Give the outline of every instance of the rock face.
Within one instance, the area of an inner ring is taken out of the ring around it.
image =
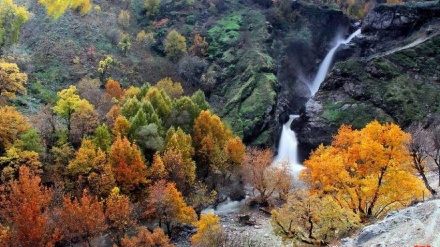
[[[439,118],[440,110],[440,74],[440,6],[436,3],[420,3],[416,4],[385,6],[379,5],[370,12],[362,25],[363,34],[355,38],[349,46],[343,48],[345,56],[343,60],[338,60],[317,93],[312,101],[307,103],[302,114],[303,126],[297,129],[299,141],[314,148],[321,143],[329,144],[331,137],[342,123],[351,125],[355,128],[363,128],[365,124],[375,119],[381,122],[394,121],[404,128],[416,122],[424,122],[431,124],[427,119]]]
[[[355,237],[342,239],[339,246],[348,247],[387,246],[440,246],[440,236],[438,233],[440,230],[440,200],[434,200],[417,204],[417,205],[395,212],[391,212],[381,221],[366,227]]]
[[[221,20],[208,32],[213,40],[219,40],[215,45],[217,49],[209,54],[215,54],[214,61],[208,70],[216,72],[216,84],[211,97],[211,101],[218,114],[229,123],[236,133],[242,136],[245,142],[260,146],[277,146],[282,125],[287,121],[289,114],[297,114],[310,96],[310,92],[306,83],[311,79],[309,75],[315,73],[317,59],[325,55],[329,44],[334,38],[338,32],[345,33],[349,27],[349,20],[341,11],[300,2],[294,2],[291,6],[287,6],[280,15],[274,7],[264,13],[249,9],[237,12]],[[215,39],[216,33],[227,34],[227,38]]]

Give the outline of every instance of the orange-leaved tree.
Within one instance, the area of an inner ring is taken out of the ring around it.
[[[242,173],[244,178],[244,181],[252,186],[253,199],[258,203],[263,205],[269,203],[269,199],[274,193],[278,193],[279,197],[285,199],[289,191],[293,184],[293,178],[286,165],[278,166],[280,167],[271,166],[273,159],[272,153],[270,149],[265,149],[261,150],[256,148],[249,148],[244,157]],[[254,192],[258,191],[258,193]]]
[[[119,246],[121,246],[121,241],[124,236],[130,228],[136,225],[136,221],[132,217],[132,209],[129,197],[124,195],[120,194],[119,188],[115,187],[111,192],[110,196],[106,199],[105,208],[105,212],[106,220],[110,230],[110,234],[113,240],[113,242]]]
[[[137,227],[137,235],[132,237],[125,236],[122,240],[120,246],[123,247],[140,247],[138,246],[147,247],[174,247],[175,245],[169,243],[169,238],[165,234],[163,230],[159,228],[157,228],[152,232],[149,231],[146,227],[142,226],[141,227]]]
[[[176,188],[174,183],[168,183],[164,180],[160,180],[153,185],[150,189],[150,192],[147,201],[147,208],[144,214],[148,217],[159,220],[159,224],[160,228],[163,222],[167,226],[168,235],[171,235],[171,231],[174,226],[178,224],[185,223],[190,224],[196,220],[196,215],[193,209],[186,204],[182,195]]]
[[[53,197],[53,191],[42,186],[40,177],[36,176],[30,172],[29,168],[23,166],[19,168],[19,179],[11,181],[8,185],[0,187],[0,224],[7,224],[9,227],[0,231],[0,241],[4,233],[7,242],[0,243],[0,246],[21,246],[25,247],[46,246],[54,246],[59,237],[56,230],[50,215],[51,209],[49,208]]]
[[[195,150],[195,157],[199,167],[197,167],[203,176],[206,177],[214,173],[218,173],[222,174],[224,179],[240,167],[244,155],[245,147],[241,140],[239,138],[233,137],[231,130],[224,124],[218,116],[207,111],[202,111],[194,122],[194,129],[193,138]]]
[[[109,79],[106,84],[105,87],[106,93],[111,97],[117,99],[115,100],[120,100],[124,94],[124,90],[121,87],[119,82],[111,79]]]
[[[352,210],[363,218],[378,217],[393,209],[408,205],[415,200],[421,199],[424,193],[428,193],[424,188],[422,181],[416,177],[407,144],[411,137],[394,124],[390,123],[382,125],[378,121],[373,121],[360,130],[354,130],[348,126],[342,126],[334,137],[332,144],[326,147],[322,145],[312,153],[311,157],[303,163],[306,167],[301,176],[310,187],[313,193],[331,195],[341,206]]]
[[[138,188],[142,185],[147,183],[147,167],[143,160],[142,155],[138,148],[135,144],[131,144],[129,140],[126,137],[122,138],[118,136],[112,145],[109,152],[108,157],[108,163],[112,166],[115,178],[118,185],[123,193],[127,193],[134,190]]]
[[[57,208],[55,215],[56,215],[55,220],[61,228],[61,235],[63,240],[71,244],[79,240],[86,246],[91,247],[91,239],[105,232],[107,228],[102,203],[98,202],[97,198],[91,196],[85,191],[80,199],[74,198],[73,200],[68,196],[64,196],[62,208]]]

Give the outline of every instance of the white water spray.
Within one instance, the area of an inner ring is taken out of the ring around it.
[[[283,125],[278,151],[278,155],[274,159],[273,165],[279,165],[287,161],[292,174],[296,177],[304,167],[298,160],[298,147],[297,149],[298,144],[295,132],[291,130],[290,126],[292,122],[295,118],[300,117],[297,115],[290,115],[289,121]],[[361,33],[360,29],[351,34],[346,40],[338,39],[335,46],[328,52],[320,66],[314,80],[309,86],[312,97],[317,92],[321,84],[324,80],[330,67],[331,63],[336,52],[338,47],[342,44],[348,44],[353,38]]]
[[[290,128],[290,126],[293,120],[299,117],[299,115],[289,115],[289,121],[283,125],[281,136],[278,149],[278,154],[273,161],[273,165],[277,166],[282,165],[282,162],[287,162],[290,170],[293,175],[296,175],[304,168],[298,160],[297,148],[298,144],[295,132]]]
[[[233,201],[229,198],[225,201],[217,205],[217,207],[209,206],[211,207],[206,208],[201,211],[201,214],[213,213],[217,215],[221,214],[225,214],[233,212],[240,212],[240,210],[246,207],[246,201],[247,197],[239,201]]]
[[[337,40],[335,45],[327,54],[322,62],[316,75],[313,81],[309,87],[312,96],[314,96],[318,90],[321,84],[324,80],[327,74],[334,56],[338,48],[341,44],[348,44],[353,38],[361,33],[361,29],[358,29],[358,30],[351,34],[347,39],[343,40],[344,39],[339,39]]]

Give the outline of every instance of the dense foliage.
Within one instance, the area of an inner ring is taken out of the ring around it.
[[[425,176],[429,156],[440,169],[440,132],[438,128],[432,133],[414,130],[412,139],[396,125],[371,122],[361,131],[342,126],[331,147],[320,146],[305,163],[306,168],[299,180],[292,177],[287,163],[273,167],[270,134],[279,131],[265,120],[275,114],[280,86],[275,58],[279,40],[273,41],[272,33],[285,31],[291,26],[303,26],[291,1],[145,0],[117,1],[91,0],[34,0],[24,1],[0,0],[0,247],[25,246],[70,246],[76,244],[94,247],[96,239],[105,236],[113,245],[122,247],[149,246],[172,247],[177,233],[188,226],[197,228],[190,240],[194,246],[239,246],[243,244],[230,239],[222,228],[220,218],[212,214],[201,214],[202,209],[227,198],[244,199],[248,188],[248,203],[275,208],[271,219],[276,233],[298,244],[326,245],[372,219],[419,199],[428,193],[414,173],[421,175],[429,192],[434,193]],[[351,16],[364,16],[374,1],[343,1],[324,4],[337,5]],[[308,27],[293,35],[296,41],[309,42],[311,38]],[[335,121],[346,117],[337,108],[326,116]],[[260,146],[247,149],[241,137]],[[31,40],[31,44],[20,43],[20,34],[23,39]],[[41,41],[38,32],[47,32]],[[229,6],[247,6],[241,10]],[[211,109],[205,95],[210,96]],[[25,26],[32,21],[34,26]],[[16,5],[25,2],[27,6]]]

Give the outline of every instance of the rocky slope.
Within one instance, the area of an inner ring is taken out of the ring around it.
[[[381,221],[366,227],[355,237],[342,239],[339,246],[345,247],[388,246],[440,246],[440,236],[438,233],[440,230],[440,200],[435,200],[422,202],[408,208],[403,209],[399,211],[391,212]]]
[[[376,119],[383,122],[388,121],[394,121],[405,128],[416,122],[424,122],[426,127],[438,125],[440,116],[440,81],[439,77],[440,47],[440,5],[436,2],[386,6],[380,4],[370,12],[363,22],[362,27],[362,35],[354,39],[353,43],[340,49],[338,61],[327,78],[321,85],[320,89],[313,99],[307,102],[302,114],[303,123],[295,125],[299,133],[299,141],[314,148],[321,143],[329,143],[333,134],[342,123],[352,125],[356,128],[361,128],[370,121]]]
[[[183,4],[191,1],[162,1],[159,14],[153,18],[146,18],[144,0],[116,1],[95,0],[91,11],[83,16],[70,10],[56,20],[46,17],[45,10],[33,0],[16,0],[32,11],[32,18],[23,26],[18,44],[3,49],[2,53],[8,61],[17,63],[29,76],[29,95],[17,98],[16,104],[28,109],[38,109],[39,104],[54,103],[58,91],[85,78],[99,78],[97,68],[99,61],[110,55],[116,60],[106,76],[117,80],[126,88],[132,85],[139,86],[146,82],[154,84],[163,77],[169,77],[182,83],[187,94],[199,88],[204,90],[217,114],[224,118],[247,143],[264,146],[276,146],[282,125],[287,119],[289,114],[297,113],[310,96],[306,83],[315,72],[319,59],[324,56],[337,33],[348,34],[351,21],[342,11],[301,1],[281,1],[277,7],[270,1],[235,0],[215,1],[192,1],[193,5]],[[208,42],[208,57],[186,56],[176,63],[165,58],[163,43],[166,35],[174,29],[186,37],[188,47],[192,46],[195,33],[200,33]],[[155,39],[148,44],[137,41],[136,36],[142,29],[151,34]],[[131,46],[126,54],[119,49],[118,44],[126,34],[131,39]],[[129,11],[129,24],[122,24],[118,19],[122,11]]]

